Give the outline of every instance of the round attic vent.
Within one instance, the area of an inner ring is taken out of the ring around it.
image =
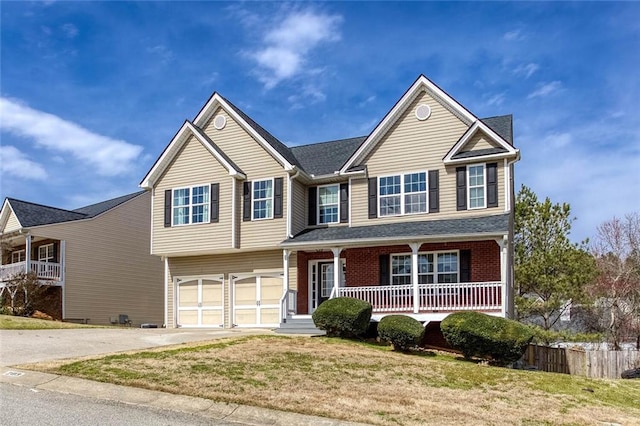
[[[431,114],[431,109],[428,105],[424,104],[419,104],[421,105],[418,105],[415,111],[416,118],[421,121],[423,121],[427,119]]]
[[[218,115],[214,118],[214,122],[213,123],[215,128],[219,130],[223,129],[225,127],[226,123],[226,118],[222,115]]]

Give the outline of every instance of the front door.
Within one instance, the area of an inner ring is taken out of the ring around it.
[[[311,264],[311,308],[310,313],[312,313],[320,304],[329,299],[334,286],[334,265],[333,261],[318,261]],[[340,285],[344,287],[345,279],[345,262],[342,258],[340,262],[342,269],[340,277]]]

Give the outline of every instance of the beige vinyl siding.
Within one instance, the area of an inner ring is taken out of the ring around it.
[[[231,204],[232,178],[228,172],[213,155],[193,135],[188,140],[161,177],[154,188],[153,219],[153,253],[159,255],[174,253],[193,253],[232,248],[231,231]],[[165,190],[219,183],[219,221],[215,223],[204,223],[164,227],[164,204]]]
[[[480,131],[477,131],[466,144],[462,147],[461,152],[482,150],[483,149],[487,149],[499,147],[499,145],[488,138],[485,134]]]
[[[150,194],[147,192],[92,219],[34,227],[31,231],[34,236],[65,241],[65,318],[89,318],[91,324],[109,324],[110,317],[126,313],[135,325],[146,323],[163,324],[163,264],[158,257],[150,255]]]
[[[175,292],[174,277],[188,276],[193,277],[224,274],[224,323],[227,328],[231,326],[231,291],[229,275],[232,274],[283,271],[283,250],[269,250],[271,251],[243,252],[244,253],[168,258],[169,267],[167,305],[168,309],[167,313],[168,321],[167,327],[175,327]],[[297,289],[296,253],[292,253],[289,260],[289,288]]]
[[[307,225],[308,214],[306,210],[307,206],[307,191],[304,185],[296,180],[294,180],[293,183],[292,211],[293,215],[292,220],[292,234],[295,235],[305,229]]]
[[[16,216],[12,210],[10,210],[10,213],[6,224],[3,230],[2,231],[3,233],[7,233],[21,228],[20,224]]]
[[[499,208],[457,212],[456,207],[456,196],[455,167],[445,167],[442,160],[468,128],[464,123],[427,93],[423,92],[412,103],[381,140],[365,161],[369,177],[377,177],[421,171],[439,170],[439,181],[440,205],[439,212],[368,219],[368,185],[366,179],[353,179],[351,190],[352,216],[352,225],[357,226],[420,220],[442,219],[450,217],[504,213],[504,173],[502,162],[498,161],[498,186]],[[416,106],[423,103],[430,105],[432,113],[426,121],[416,120],[415,113]]]
[[[238,182],[240,221],[239,225],[240,235],[239,247],[244,249],[249,248],[263,248],[275,246],[286,238],[287,192],[287,174],[281,164],[270,154],[220,107],[211,117],[210,121],[203,127],[204,131],[225,154],[236,164],[247,177],[248,182],[278,177],[283,177],[283,218],[253,221],[242,222],[242,181]],[[220,114],[224,115],[226,119],[226,125],[222,130],[215,129],[212,123],[214,118]]]

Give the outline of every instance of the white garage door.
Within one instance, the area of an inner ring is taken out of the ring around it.
[[[224,323],[224,281],[223,276],[208,276],[206,277],[177,277],[175,280],[177,298],[176,303],[177,308],[176,315],[176,323],[178,327],[223,327]]]
[[[241,274],[231,275],[233,294],[232,300],[233,318],[233,325],[240,327],[277,327],[280,322],[280,301],[283,291],[283,283],[282,274],[278,273],[272,274]]]

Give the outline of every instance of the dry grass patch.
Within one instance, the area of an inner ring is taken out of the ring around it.
[[[626,424],[640,424],[640,382],[595,380],[565,375],[511,370],[485,366],[444,356],[399,354],[380,347],[328,338],[297,338],[270,336],[255,336],[228,340],[206,345],[116,355],[43,368],[49,372],[206,398],[222,402],[238,403],[381,425],[462,424],[593,424],[595,420]]]
[[[15,330],[26,330],[49,329],[85,328],[106,328],[106,326],[85,325],[67,322],[55,321],[24,317],[7,315],[0,315],[0,329]]]

